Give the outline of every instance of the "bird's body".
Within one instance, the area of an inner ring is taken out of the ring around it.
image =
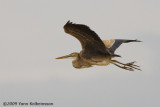
[[[78,24],[74,24],[68,21],[64,26],[64,31],[69,34],[73,36],[79,40],[82,46],[82,51],[81,49],[80,53],[73,53],[66,56],[60,57],[56,59],[60,59],[67,58],[71,57],[75,59],[72,62],[73,67],[78,68],[85,68],[92,67],[92,65],[96,65],[103,66],[107,65],[111,63],[121,68],[132,71],[135,69],[140,70],[137,65],[134,65],[134,62],[129,62],[131,63],[124,64],[115,60],[112,60],[112,58],[121,56],[114,54],[115,50],[123,43],[136,42],[141,42],[137,40],[113,39],[111,40],[101,40],[98,35],[87,26],[86,25]]]
[[[74,57],[76,58],[72,61],[72,65],[76,68],[85,68],[92,67],[92,65],[99,65],[101,66],[104,65],[102,66],[107,65],[110,63],[111,59],[111,57],[110,56],[106,57],[108,56],[102,57],[98,57],[98,56],[93,58],[87,59],[86,59],[81,56],[82,55],[77,53],[77,57]]]

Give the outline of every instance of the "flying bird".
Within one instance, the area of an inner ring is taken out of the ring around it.
[[[82,24],[76,24],[69,21],[64,25],[64,31],[69,34],[73,36],[79,40],[81,44],[82,48],[82,49],[79,53],[75,52],[68,55],[56,58],[57,59],[73,58],[72,64],[73,66],[74,67],[78,69],[82,68],[86,68],[91,67],[94,65],[105,66],[111,63],[112,64],[116,65],[116,66],[126,70],[132,71],[137,70],[141,70],[138,65],[135,65],[135,61],[133,62],[126,63],[122,63],[116,60],[111,60],[116,57],[120,57],[120,55],[115,54],[115,50],[123,43],[136,42],[142,42],[138,40],[116,39],[106,40],[101,40],[99,36],[92,30],[87,26]]]

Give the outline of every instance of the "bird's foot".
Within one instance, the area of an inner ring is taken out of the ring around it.
[[[134,71],[134,69],[141,70],[139,67],[141,66],[135,65],[135,62],[129,62],[131,63],[127,63],[123,65],[125,67],[131,70],[132,71]]]
[[[115,60],[114,61],[113,59],[111,63],[117,66],[126,70],[133,71],[136,69],[137,70],[141,70],[139,67],[141,66],[135,65],[135,60],[134,62],[126,63],[126,64],[119,62]]]

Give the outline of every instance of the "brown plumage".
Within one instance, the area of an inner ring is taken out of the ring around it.
[[[140,70],[137,65],[134,65],[134,62],[129,63],[125,64],[119,62],[115,60],[112,60],[113,57],[121,57],[118,55],[114,54],[115,50],[123,43],[134,42],[141,42],[137,40],[113,39],[111,40],[104,40],[102,41],[96,33],[87,26],[86,25],[78,24],[73,24],[72,22],[68,21],[64,26],[64,31],[69,34],[73,36],[79,40],[81,44],[82,48],[83,49],[79,52],[81,53],[73,53],[66,56],[60,57],[56,59],[59,59],[73,57],[74,59],[72,63],[75,68],[85,68],[90,67],[93,65],[107,65],[110,63],[111,63],[121,68],[132,71],[135,69]]]

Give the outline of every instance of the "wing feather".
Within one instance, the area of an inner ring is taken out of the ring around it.
[[[82,51],[83,55],[85,55],[84,57],[88,58],[96,55],[102,54],[106,55],[110,55],[110,52],[109,51],[104,44],[97,34],[88,27],[88,26],[80,24],[73,24],[72,22],[68,21],[64,26],[64,31],[69,34],[73,36],[79,40],[82,46]]]
[[[102,40],[105,45],[107,48],[111,48],[115,42],[115,40],[113,39],[109,40]]]
[[[122,43],[136,42],[142,42],[138,40],[134,40],[120,39],[112,39],[110,40],[103,40],[103,42],[107,48],[109,48],[110,51],[113,55],[115,51]]]

